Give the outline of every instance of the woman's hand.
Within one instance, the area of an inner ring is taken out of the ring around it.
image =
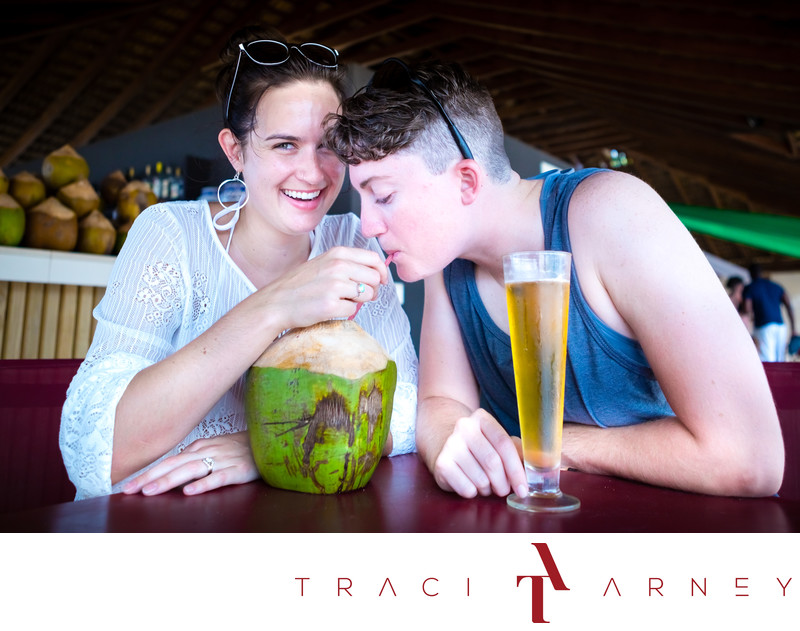
[[[185,484],[183,492],[188,495],[198,494],[227,485],[240,484],[257,479],[259,474],[254,461],[247,432],[243,431],[238,433],[222,435],[211,438],[197,440],[180,453],[165,459],[141,475],[127,483],[122,489],[123,493],[132,494],[140,492],[146,495],[160,494]]]
[[[271,311],[279,310],[284,328],[308,326],[330,319],[349,317],[355,313],[359,304],[371,301],[377,297],[381,286],[389,281],[389,272],[377,252],[365,249],[337,246],[304,263],[257,292]]]

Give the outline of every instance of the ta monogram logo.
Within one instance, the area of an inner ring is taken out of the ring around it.
[[[535,576],[517,576],[517,587],[523,579],[530,578],[532,583],[532,623],[549,623],[549,621],[544,619],[544,599],[543,595],[544,587],[544,579],[549,578],[555,590],[562,591],[569,591],[562,578],[547,544],[545,543],[532,543],[536,548],[543,563],[547,574]]]

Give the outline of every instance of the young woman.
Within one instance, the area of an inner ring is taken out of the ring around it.
[[[337,109],[344,95],[344,76],[336,51],[318,43],[291,45],[275,30],[250,27],[235,34],[223,53],[217,88],[226,121],[218,140],[245,192],[235,204],[188,201],[155,204],[137,217],[115,265],[105,296],[94,312],[98,323],[93,343],[70,387],[63,410],[60,443],[67,470],[78,491],[76,499],[117,492],[157,494],[184,484],[183,493],[193,494],[258,478],[243,419],[242,393],[244,373],[275,338],[287,329],[357,314],[356,321],[382,344],[398,365],[398,383],[387,454],[413,451],[416,404],[417,362],[406,316],[399,303],[377,240],[362,237],[359,219],[353,214],[326,216],[343,183],[344,167],[334,154],[322,146],[323,118]]]

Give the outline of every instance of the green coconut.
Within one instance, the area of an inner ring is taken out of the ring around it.
[[[158,202],[158,200],[148,183],[139,180],[135,180],[128,183],[120,189],[117,200],[117,223],[120,225],[134,221],[145,208]]]
[[[128,182],[121,170],[115,170],[106,175],[100,184],[100,196],[107,208],[116,208],[120,192],[124,188]]]
[[[37,176],[27,171],[23,171],[14,175],[10,179],[8,193],[17,200],[23,208],[28,209],[44,201],[47,196],[44,182]]]
[[[25,229],[25,212],[19,203],[12,197],[5,193],[0,193],[0,245],[7,246],[15,246],[20,243],[23,237]]]
[[[73,210],[80,219],[88,215],[93,211],[98,210],[100,206],[100,197],[89,181],[85,179],[79,179],[59,189],[56,196],[62,203]]]
[[[45,200],[27,211],[24,243],[27,247],[65,251],[70,251],[74,249],[78,238],[78,223],[77,216],[74,211],[64,205],[56,197],[49,197]]]
[[[116,236],[115,243],[112,250],[112,254],[117,254],[121,251],[133,222],[129,221],[116,228]]]
[[[104,255],[112,253],[116,240],[116,231],[111,221],[104,216],[99,210],[94,210],[79,221],[78,228],[78,239],[75,249],[79,252]]]
[[[56,191],[64,186],[80,179],[89,179],[89,167],[87,162],[74,148],[67,144],[47,155],[44,159],[42,165],[42,175],[45,182],[51,190]]]
[[[293,329],[273,343],[247,373],[245,392],[245,411],[254,459],[262,478],[270,485],[278,488],[320,494],[331,494],[359,489],[367,484],[380,460],[389,432],[397,373],[396,365],[377,341],[352,320],[335,320],[300,329]]]

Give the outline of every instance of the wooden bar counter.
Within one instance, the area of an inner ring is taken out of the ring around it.
[[[107,281],[116,257],[15,247],[0,246],[0,359],[54,359],[83,358],[90,344],[96,323],[92,316],[92,311],[104,294]]]

